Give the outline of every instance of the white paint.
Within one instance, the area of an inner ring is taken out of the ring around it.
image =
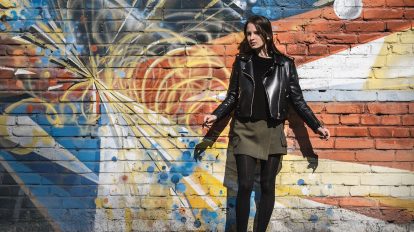
[[[4,70],[13,71],[15,70],[12,68],[1,66],[0,65],[0,69]]]
[[[310,62],[298,67],[298,72],[302,89],[304,89],[304,95],[306,100],[311,101],[411,101],[413,97],[409,90],[391,90],[383,91],[387,87],[382,84],[376,89],[368,89],[367,84],[375,85],[370,81],[374,81],[371,76],[378,78],[376,81],[381,81],[380,79],[398,78],[398,85],[410,86],[414,86],[414,69],[410,68],[414,65],[414,58],[413,54],[409,53],[402,55],[394,55],[390,58],[380,57],[384,52],[384,42],[386,37],[336,53],[336,54],[314,61]],[[322,92],[314,90],[327,90]]]
[[[24,39],[19,36],[16,36],[11,39],[13,39],[20,42],[24,44],[30,44],[32,43]]]
[[[326,5],[330,3],[334,2],[334,0],[318,0],[320,1],[315,1],[317,2],[313,3],[313,7],[314,6],[318,7]]]
[[[25,75],[31,75],[36,73],[23,69],[17,69],[15,73],[13,74],[18,75],[24,74]]]
[[[48,87],[49,92],[51,90],[52,90],[61,88],[63,85],[64,84],[59,84],[61,85],[57,85]]]
[[[362,0],[335,0],[334,3],[334,11],[337,16],[341,19],[350,20],[358,18],[361,14],[363,6]]]
[[[43,136],[49,142],[55,146],[52,147],[43,145],[42,142],[35,144],[36,148],[33,148],[33,152],[44,158],[49,160],[73,172],[83,176],[89,180],[93,182],[98,183],[98,176],[84,164],[75,156],[61,145],[41,127],[28,116],[8,116],[14,119],[10,120],[16,121],[18,117],[25,118],[22,120],[32,127],[32,131],[36,131],[38,136]],[[14,143],[18,144],[22,147],[30,147],[33,142],[33,137],[20,137],[13,135],[15,134],[10,133],[7,139]],[[33,136],[30,132],[26,132],[26,136]],[[6,128],[9,130],[10,127]]]

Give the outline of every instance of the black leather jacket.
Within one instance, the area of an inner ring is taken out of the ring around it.
[[[322,125],[305,102],[299,83],[297,71],[293,60],[285,56],[276,54],[274,56],[274,63],[264,76],[263,83],[266,92],[271,119],[281,120],[285,120],[288,112],[288,103],[290,100],[298,113],[308,126],[315,131]],[[236,59],[233,66],[226,98],[214,111],[212,114],[217,116],[218,121],[235,109],[235,117],[250,118],[252,114],[254,93],[253,63],[251,59],[252,55],[237,55]]]

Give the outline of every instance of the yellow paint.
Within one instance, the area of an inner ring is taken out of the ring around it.
[[[414,72],[412,68],[414,65],[414,52],[412,49],[405,54],[401,54],[401,52],[392,52],[392,46],[403,45],[400,41],[401,37],[406,38],[403,44],[414,44],[414,29],[404,31],[392,34],[388,36],[384,37],[384,42],[377,58],[372,66],[369,76],[369,78],[365,84],[365,88],[369,90],[379,89],[398,90],[408,90],[414,88]],[[402,63],[406,64],[408,63],[412,63],[411,67],[406,66],[402,67],[398,65]],[[395,41],[399,41],[396,44]]]
[[[132,231],[132,213],[130,208],[125,208],[124,215],[125,223],[125,227],[127,232]]]
[[[385,196],[383,197],[368,197],[368,199],[373,199],[377,201],[381,204],[392,207],[397,208],[405,209],[409,212],[414,215],[414,200],[391,197]]]
[[[0,0],[0,6],[3,8],[14,8],[19,6],[17,2],[18,1],[4,0]]]

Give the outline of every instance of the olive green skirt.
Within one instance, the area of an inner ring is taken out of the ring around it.
[[[284,122],[270,122],[262,120],[251,122],[252,121],[234,119],[230,136],[229,145],[232,149],[234,154],[243,154],[251,156],[258,159],[267,160],[269,154],[287,154],[287,143],[284,131]]]

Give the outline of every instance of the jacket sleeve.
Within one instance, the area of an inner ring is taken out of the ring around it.
[[[218,121],[227,116],[234,109],[237,104],[238,98],[238,82],[239,78],[240,66],[239,58],[240,57],[236,56],[236,59],[233,65],[232,70],[230,77],[229,85],[226,97],[220,105],[214,110],[212,114],[217,116],[217,121]]]
[[[305,101],[303,97],[302,91],[300,86],[297,71],[295,65],[293,61],[289,61],[288,69],[290,93],[290,99],[295,109],[299,115],[310,128],[311,128],[315,133],[318,128],[322,126],[321,123],[316,117],[310,108]]]

